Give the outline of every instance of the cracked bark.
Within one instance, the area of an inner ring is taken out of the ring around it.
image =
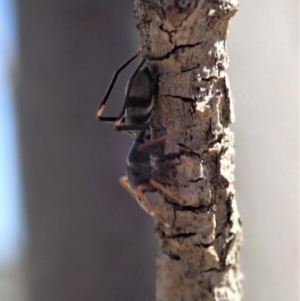
[[[138,28],[141,39],[141,52],[157,83],[157,92],[152,120],[152,134],[154,138],[163,134],[185,129],[184,133],[167,139],[163,146],[158,146],[150,155],[153,178],[171,191],[181,201],[175,202],[160,195],[156,201],[163,215],[171,226],[169,230],[158,223],[156,232],[161,241],[161,248],[157,263],[157,287],[156,296],[159,301],[223,300],[240,300],[242,295],[240,282],[239,255],[242,238],[241,224],[236,204],[233,182],[234,159],[233,134],[228,126],[234,121],[233,102],[225,69],[228,65],[226,41],[230,19],[238,9],[238,2],[234,0],[188,0],[184,1],[168,0],[134,0],[135,14],[138,21]]]

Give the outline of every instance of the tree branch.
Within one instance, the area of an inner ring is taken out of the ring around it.
[[[168,0],[157,1],[153,0],[134,0],[135,10],[142,47],[142,54],[157,80],[157,97],[153,111],[152,122],[153,138],[158,137],[163,134],[186,129],[181,135],[168,138],[164,145],[151,152],[152,177],[179,198],[177,202],[160,196],[156,203],[171,227],[168,229],[159,224],[156,231],[161,241],[161,249],[157,264],[157,300],[163,301],[220,300],[236,301],[241,299],[241,293],[239,263],[239,253],[242,239],[241,224],[236,204],[233,182],[234,158],[233,135],[228,126],[234,121],[233,102],[225,69],[228,64],[226,41],[230,18],[234,15],[238,8],[238,2],[234,0],[188,0],[184,1]]]

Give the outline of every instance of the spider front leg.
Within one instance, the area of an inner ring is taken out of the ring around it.
[[[125,96],[124,104],[123,105],[122,110],[118,117],[103,117],[102,115],[105,109],[106,103],[109,97],[115,83],[118,77],[120,72],[131,62],[139,55],[139,52],[135,55],[119,68],[116,72],[113,77],[106,93],[98,108],[97,115],[98,119],[103,122],[114,122],[115,126],[116,127],[120,126],[122,122],[125,117],[125,112],[127,108],[132,100],[130,95],[134,80],[136,76],[145,62],[145,60],[142,60],[133,74],[130,78],[128,82],[126,91]]]
[[[107,101],[113,88],[116,81],[121,71],[135,59],[139,54],[139,52],[136,54],[122,65],[123,66],[120,66],[114,74],[111,80],[111,82],[105,94],[105,95],[98,108],[97,115],[100,121],[115,122],[118,120],[118,117],[102,117],[103,112],[105,108],[106,104]]]
[[[155,188],[149,183],[145,182],[140,184],[136,187],[132,188],[130,184],[127,176],[125,175],[126,176],[122,176],[119,180],[122,186],[127,189],[132,196],[136,199],[141,207],[149,214],[156,217],[163,225],[169,228],[170,226],[164,218],[161,213],[159,209],[154,205],[152,203],[147,197],[144,192],[154,192]]]

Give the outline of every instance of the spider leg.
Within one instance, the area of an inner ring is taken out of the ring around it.
[[[98,116],[98,119],[103,122],[111,123],[115,123],[117,119],[117,117],[106,117]]]
[[[150,124],[148,123],[143,123],[139,124],[134,124],[124,125],[120,125],[116,126],[116,130],[119,131],[142,131],[146,130],[150,128]]]
[[[119,180],[122,186],[127,189],[132,196],[136,199],[141,207],[149,214],[156,217],[164,226],[169,227],[171,227],[170,226],[163,217],[159,209],[154,205],[152,203],[143,192],[149,192],[153,191],[153,186],[149,183],[143,183],[139,185],[134,189],[130,186],[128,179],[129,178],[125,175],[126,176],[122,176]]]
[[[136,195],[134,191],[129,184],[128,179],[129,178],[125,175],[119,178],[119,180],[120,184],[126,189],[127,189],[130,194],[135,198],[136,198]]]
[[[136,54],[122,65],[120,66],[114,74],[112,78],[108,88],[103,99],[100,104],[98,108],[97,115],[100,121],[104,121],[101,117],[105,108],[106,103],[108,99],[116,81],[121,71],[126,67],[139,55],[140,51]],[[116,120],[118,119],[117,117]]]
[[[147,141],[143,143],[143,144],[138,147],[138,151],[142,151],[151,146],[166,139],[177,135],[184,131],[185,130],[180,130],[167,134],[163,135],[152,140]]]
[[[150,177],[149,182],[156,190],[157,190],[161,192],[166,196],[178,202],[179,203],[181,203],[179,198],[178,198],[169,190],[162,185],[158,183],[158,182],[151,178]]]
[[[121,122],[124,116],[128,101],[130,92],[132,87],[133,81],[134,78],[142,66],[145,62],[145,59],[143,59],[140,64],[139,64],[137,68],[130,78],[128,82],[128,84],[126,92],[124,104],[122,110],[117,119],[115,123],[116,128]]]
[[[143,130],[147,127],[143,125],[140,128],[139,125],[127,125],[123,124],[125,125],[121,125],[116,128],[117,130],[123,132],[127,134],[135,139],[137,134],[130,132],[134,130],[141,131]],[[117,119],[117,117],[99,117],[99,120],[103,122],[110,123],[115,123],[115,122]]]

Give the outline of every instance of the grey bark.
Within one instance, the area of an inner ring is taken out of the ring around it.
[[[239,258],[242,236],[241,224],[236,204],[233,182],[234,159],[233,134],[228,126],[234,121],[233,100],[230,92],[229,83],[225,70],[228,64],[226,41],[230,19],[239,8],[236,0],[200,1],[195,0],[185,1],[164,0],[159,2],[148,0],[134,0],[135,10],[141,41],[141,52],[157,81],[157,95],[152,120],[153,138],[163,134],[185,129],[183,134],[167,139],[165,145],[150,155],[154,179],[166,187],[177,197],[178,202],[161,196],[156,203],[171,226],[169,230],[158,223],[157,233],[161,241],[160,254],[157,261],[157,287],[156,296],[158,301],[182,301],[201,300],[236,301],[241,299]]]
[[[144,233],[151,233],[151,219],[147,220],[131,197],[118,183],[118,177],[125,172],[125,160],[131,140],[118,133],[109,125],[101,125],[96,118],[96,111],[114,69],[135,52],[134,39],[134,19],[131,1],[66,0],[18,1],[20,48],[20,76],[17,105],[19,128],[28,237],[27,246],[27,281],[30,301],[153,300],[155,269],[155,243]],[[124,97],[124,85],[120,82],[120,92],[116,94],[116,109],[111,102],[110,110],[117,113]]]

